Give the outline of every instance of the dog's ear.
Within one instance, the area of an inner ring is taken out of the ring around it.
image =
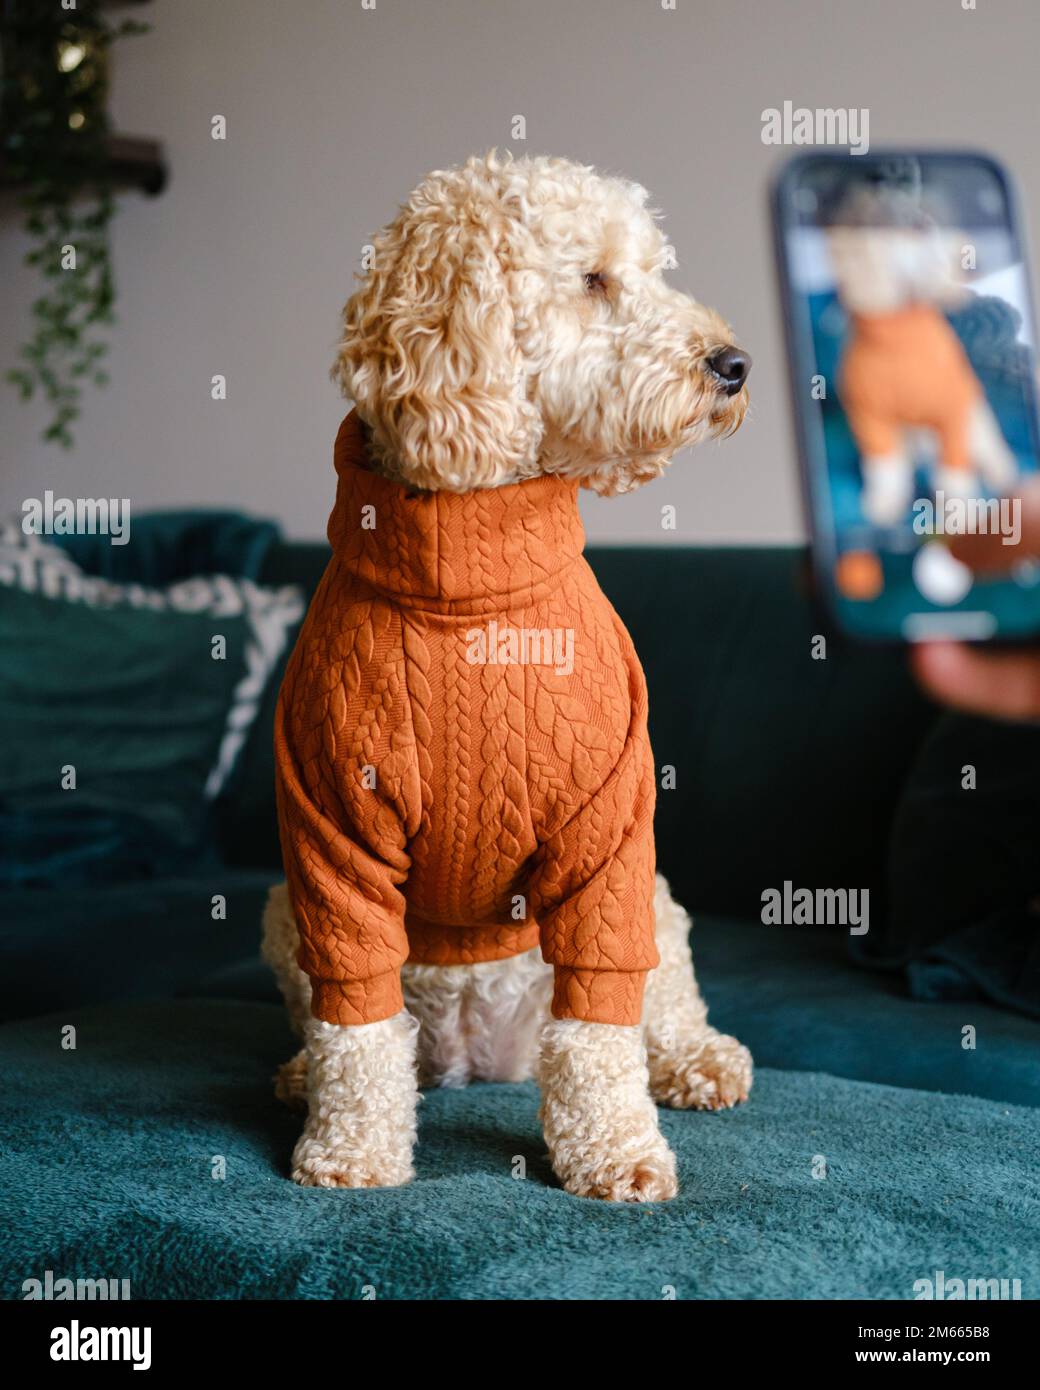
[[[444,175],[432,175],[374,244],[372,269],[345,307],[343,335],[332,376],[356,403],[383,467],[403,480],[422,489],[466,491],[535,473],[541,419],[527,400],[522,358],[516,343],[514,316],[498,251],[506,220],[502,211]]]

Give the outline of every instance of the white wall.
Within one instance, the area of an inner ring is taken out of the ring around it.
[[[363,244],[425,171],[494,145],[567,155],[627,174],[649,187],[680,257],[674,281],[724,312],[754,356],[751,416],[736,439],[679,457],[667,477],[629,498],[584,502],[590,537],[606,541],[787,540],[802,535],[765,206],[767,179],[785,153],[760,142],[762,109],[782,105],[869,107],[871,143],[964,144],[992,149],[1018,171],[1034,225],[1040,208],[1040,177],[1035,158],[1040,20],[1038,0],[977,0],[976,11],[947,0],[678,0],[672,12],[656,0],[377,0],[374,12],[352,0],[157,0],[140,11],[154,26],[149,36],[121,41],[116,51],[113,111],[119,130],[162,137],[171,167],[171,185],[158,200],[124,194],[113,236],[121,321],[114,333],[110,387],[89,399],[70,455],[37,441],[44,416],[3,388],[0,507],[5,513],[48,487],[63,495],[128,495],[137,511],[152,506],[229,504],[280,517],[293,536],[321,535],[332,497],[331,444],[344,406],[327,377],[342,302]],[[9,362],[27,328],[33,282],[19,264],[24,245],[10,207],[0,217],[0,346]],[[657,518],[664,502],[679,504],[679,531],[662,536]],[[527,145],[510,142],[510,121],[519,112],[527,119]],[[212,374],[227,374],[229,399],[210,401]],[[210,140],[210,117],[228,118],[228,142]]]

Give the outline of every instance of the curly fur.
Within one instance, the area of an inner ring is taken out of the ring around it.
[[[674,1156],[660,1132],[656,1107],[650,1097],[646,1055],[638,1028],[552,1019],[543,1032],[540,1074],[542,1093],[541,1119],[554,1170],[565,1187],[574,1195],[637,1202],[663,1200],[674,1196],[678,1188]]]
[[[549,1010],[552,993],[552,970],[535,950],[512,958],[465,967],[404,966],[402,978],[406,1007],[420,1023],[419,1072],[421,1084],[460,1087],[472,1081],[524,1081],[534,1075],[540,1029]]]
[[[344,307],[342,339],[333,374],[357,405],[375,468],[413,488],[469,492],[548,472],[576,479],[601,494],[622,493],[659,475],[676,449],[737,429],[747,408],[746,389],[730,395],[709,362],[733,341],[730,329],[714,311],[667,286],[662,275],[666,247],[642,187],[557,158],[513,159],[492,154],[428,176],[375,242],[373,269]],[[419,1084],[457,1086],[480,1080],[519,1081],[538,1074],[542,1089],[542,1121],[555,1172],[568,1191],[579,1195],[637,1202],[665,1199],[678,1188],[674,1159],[660,1132],[654,1101],[678,1107],[720,1108],[747,1097],[752,1066],[746,1048],[711,1029],[691,968],[688,919],[659,878],[655,906],[660,964],[647,979],[642,1028],[551,1019],[552,972],[536,953],[470,966],[406,966],[402,973],[406,1011],[380,1023],[340,1028],[309,1017],[309,982],[297,963],[298,936],[284,885],[272,890],[264,919],[263,954],[277,976],[303,1049],[278,1072],[276,1091],[285,1102],[308,1106],[307,1122],[293,1158],[293,1178],[304,1185],[359,1187],[409,1182]]]
[[[356,1188],[405,1185],[413,1179],[412,1155],[416,1134],[416,1112],[419,1096],[416,1074],[416,1023],[405,1011],[378,1023],[344,1028],[311,1018],[305,1029],[308,1078],[308,1117],[292,1158],[292,1179],[304,1186]]]
[[[643,1013],[644,1038],[647,1052],[650,1093],[657,1103],[674,1108],[720,1109],[729,1107],[746,1099],[752,1083],[752,1060],[749,1051],[735,1039],[719,1032],[707,1024],[707,1009],[696,985],[690,944],[691,920],[683,908],[672,899],[666,881],[658,874],[655,898],[656,938],[661,964],[648,976]]]
[[[422,489],[462,491],[508,483],[543,472],[572,476],[601,494],[623,493],[659,475],[677,449],[738,428],[747,406],[746,392],[724,397],[706,362],[733,342],[731,330],[715,312],[668,286],[663,277],[665,242],[640,186],[559,158],[514,159],[492,152],[459,168],[430,173],[393,221],[374,241],[374,267],[344,308],[344,331],[333,373],[371,431],[372,449],[384,473]],[[601,276],[590,291],[585,276]]]

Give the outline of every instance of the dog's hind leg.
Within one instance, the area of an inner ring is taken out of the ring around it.
[[[1006,441],[999,422],[984,398],[975,403],[970,416],[968,446],[973,460],[977,463],[986,482],[995,490],[1009,488],[1017,476],[1017,466],[1015,458]]]
[[[673,899],[664,877],[657,875],[655,896],[656,938],[661,963],[648,975],[644,999],[643,1025],[652,1097],[660,1104],[676,1108],[724,1109],[747,1098],[752,1083],[752,1060],[749,1051],[734,1038],[720,1033],[707,1023],[707,1009],[696,982],[689,941],[690,917]]]
[[[261,955],[271,968],[285,1001],[292,1029],[302,1040],[310,1014],[311,985],[309,980],[296,961],[299,939],[286,884],[281,883],[270,890],[263,917]],[[307,1057],[305,1048],[301,1048],[292,1059],[281,1066],[275,1076],[275,1092],[278,1099],[295,1108],[305,1108],[307,1103]]]

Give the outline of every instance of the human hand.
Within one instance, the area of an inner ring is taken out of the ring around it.
[[[922,642],[911,649],[910,662],[916,678],[932,697],[963,711],[1008,720],[1040,720],[1040,650],[1037,646],[998,650],[952,642]],[[951,538],[951,553],[978,574],[991,576],[1005,573],[1024,559],[1040,559],[1040,483],[1023,490],[1021,501],[1021,537],[1018,545],[1004,545],[1004,538],[998,533],[972,533]]]

